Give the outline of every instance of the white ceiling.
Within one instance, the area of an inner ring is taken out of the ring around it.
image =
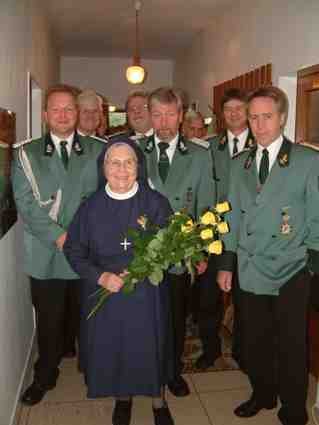
[[[60,54],[66,56],[99,56],[130,57],[133,53],[135,42],[135,13],[134,0],[44,0],[47,4],[49,17],[52,24]],[[197,33],[209,25],[213,25],[214,16],[218,7],[234,1],[235,0],[143,0],[139,17],[141,54],[142,58],[157,59],[174,59],[180,50],[186,48]]]

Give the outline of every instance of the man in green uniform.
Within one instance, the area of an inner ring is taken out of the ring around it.
[[[206,148],[187,141],[179,134],[179,129],[183,116],[182,103],[178,95],[172,90],[168,88],[161,88],[154,91],[149,98],[149,106],[154,134],[147,141],[143,141],[140,145],[144,151],[147,165],[148,179],[150,185],[168,198],[174,211],[179,211],[185,208],[194,218],[198,218],[204,209],[215,204],[215,195],[212,182],[212,167],[209,152]],[[189,281],[186,271],[182,270],[172,270],[170,274],[170,284],[173,322],[175,338],[175,358],[176,376],[174,381],[170,383],[169,388],[175,396],[184,396],[188,394],[189,390],[186,382],[181,375],[183,364],[181,359],[184,347],[186,304],[188,293]]]
[[[236,88],[227,89],[221,100],[221,105],[225,126],[225,130],[215,137],[210,140],[210,146],[212,154],[213,166],[213,174],[218,202],[222,202],[227,200],[229,177],[232,157],[244,150],[252,148],[255,144],[253,136],[248,126],[247,115],[247,98],[246,94],[243,90]],[[232,348],[232,355],[242,369],[245,369],[244,360],[240,350],[242,336],[240,329],[240,322],[239,289],[237,276],[235,275],[233,279],[232,298],[234,309]],[[203,300],[204,306],[211,303],[211,309],[214,309],[219,317],[222,317],[223,304],[220,290],[214,298],[205,296]],[[205,323],[201,326],[204,330],[203,339],[210,339],[209,335],[205,335]],[[203,369],[209,364],[202,358],[201,365]],[[212,272],[212,278],[216,279],[216,267]],[[201,318],[201,309],[199,309],[199,323]],[[205,315],[202,320],[205,320]],[[214,307],[212,304],[214,300]]]
[[[220,271],[217,278],[220,286],[224,291],[230,291],[234,266],[233,257],[237,254],[244,350],[247,371],[252,388],[252,397],[233,411],[239,417],[252,417],[264,408],[269,409],[276,408],[278,395],[282,404],[277,415],[283,425],[302,425],[307,423],[306,403],[308,378],[306,341],[307,337],[307,313],[310,277],[309,270],[318,273],[319,269],[319,224],[318,220],[319,202],[319,156],[316,151],[291,143],[282,134],[288,111],[288,101],[284,92],[274,86],[259,89],[250,95],[248,102],[248,117],[257,145],[253,150],[241,154],[232,162],[229,195],[232,210],[228,217],[231,232],[225,238],[226,251],[221,260]]]
[[[91,138],[81,137],[74,132],[77,119],[77,110],[76,99],[72,90],[67,86],[58,86],[49,89],[46,99],[44,117],[49,128],[49,133],[39,139],[18,143],[19,148],[16,153],[12,169],[12,178],[14,193],[18,211],[24,223],[25,265],[26,273],[30,276],[32,300],[36,313],[39,356],[34,366],[34,381],[21,398],[24,404],[31,405],[38,403],[49,389],[54,388],[59,372],[58,367],[61,359],[63,347],[63,324],[65,316],[65,301],[68,288],[79,284],[78,276],[73,272],[62,251],[67,234],[67,228],[82,200],[95,191],[97,186],[97,176],[96,159],[104,146],[102,142]]]

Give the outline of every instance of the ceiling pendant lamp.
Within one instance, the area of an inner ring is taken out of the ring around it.
[[[136,35],[135,42],[135,53],[133,57],[133,65],[127,68],[126,73],[126,77],[129,83],[134,84],[142,84],[146,76],[146,71],[141,65],[140,61],[139,48],[139,33],[138,18],[142,3],[140,0],[135,0],[135,11],[136,23],[135,28],[136,32],[135,37]]]

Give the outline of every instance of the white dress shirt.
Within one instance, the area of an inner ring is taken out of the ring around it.
[[[61,157],[61,149],[60,142],[62,141],[66,141],[67,143],[66,147],[67,149],[68,155],[70,158],[72,146],[73,142],[74,134],[73,132],[68,138],[60,138],[52,133],[53,132],[50,132],[51,138],[57,152],[60,157]]]
[[[177,134],[173,140],[168,143],[169,146],[166,151],[167,154],[169,159],[169,163],[171,164],[173,159],[174,154],[176,149],[179,136],[179,134]],[[158,145],[161,141],[156,135],[155,135],[154,139],[157,152],[157,157],[159,162],[160,151]]]
[[[232,157],[234,145],[234,143],[233,139],[236,138],[239,140],[237,144],[238,153],[239,152],[240,152],[244,149],[247,138],[248,136],[249,130],[247,127],[247,129],[243,131],[240,135],[236,136],[229,130],[227,130],[227,135],[229,152],[231,157]]]
[[[268,146],[265,148],[268,150],[269,164],[269,174],[274,164],[281,147],[283,142],[283,137],[281,134],[277,139]],[[258,144],[257,143],[256,162],[257,167],[257,171],[259,174],[259,170],[263,151],[265,147]]]

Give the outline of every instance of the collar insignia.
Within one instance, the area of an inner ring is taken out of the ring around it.
[[[228,143],[227,133],[225,131],[222,135],[222,136],[219,140],[218,145],[218,149],[219,151],[223,151]]]
[[[282,145],[278,154],[277,160],[280,167],[285,167],[289,166],[290,158],[291,145],[289,141],[288,143],[288,140],[284,138]]]
[[[77,132],[76,134],[75,132],[72,145],[72,150],[79,156],[83,154],[84,152],[84,150],[80,142],[79,136]]]
[[[55,147],[50,135],[50,133],[47,133],[47,136],[46,134],[45,138],[44,155],[47,156],[52,156],[55,150]]]
[[[147,153],[151,153],[154,150],[155,146],[155,142],[154,137],[150,137],[147,141],[145,148],[145,152]]]
[[[186,146],[185,142],[182,137],[179,137],[177,145],[177,147],[180,152],[180,153],[184,155],[188,153],[188,151],[189,151],[187,146]]]
[[[255,146],[250,152],[244,164],[244,167],[247,171],[250,168],[255,158],[257,150],[257,146]]]

